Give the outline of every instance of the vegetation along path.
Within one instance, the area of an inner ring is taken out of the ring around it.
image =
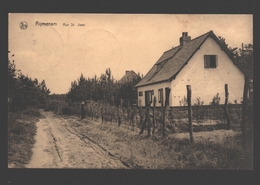
[[[30,163],[25,167],[30,168],[86,168],[90,169],[99,168],[126,168],[131,167],[113,156],[112,155],[90,139],[85,136],[81,135],[72,128],[71,128],[66,120],[61,118],[55,117],[52,112],[48,112],[40,111],[46,118],[40,120],[37,124],[37,132],[35,138],[36,142],[33,148],[33,155]]]
[[[31,161],[26,167],[29,168],[69,168],[92,169],[252,169],[252,159],[245,156],[241,146],[241,131],[227,130],[219,130],[194,132],[195,144],[190,144],[189,137],[189,133],[176,133],[172,134],[168,133],[164,139],[160,134],[156,133],[150,137],[147,137],[147,133],[139,134],[140,129],[123,124],[119,127],[117,123],[113,122],[107,122],[101,123],[101,119],[93,120],[88,118],[80,120],[78,116],[57,115],[50,112],[40,111],[46,118],[40,120],[37,124],[37,132],[35,138],[36,142],[33,148],[33,153]]]

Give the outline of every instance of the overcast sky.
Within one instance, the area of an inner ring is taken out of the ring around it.
[[[179,45],[179,39],[183,32],[187,32],[191,39],[195,38],[211,30],[218,36],[224,37],[228,45],[232,47],[241,47],[242,42],[243,44],[253,43],[253,15],[230,15],[205,15],[193,14],[189,15],[159,14],[9,14],[9,56],[10,60],[15,60],[17,69],[21,69],[22,73],[32,78],[36,78],[40,81],[45,80],[47,86],[52,93],[68,93],[72,81],[77,80],[82,72],[85,77],[92,77],[96,74],[99,77],[101,73],[104,73],[106,68],[110,68],[115,79],[119,80],[124,75],[126,70],[133,70],[145,75],[149,70],[165,51]],[[57,23],[57,26],[40,26],[36,22],[42,23]],[[23,20],[29,25],[25,30],[21,29],[19,25]],[[12,53],[16,56],[11,57]]]

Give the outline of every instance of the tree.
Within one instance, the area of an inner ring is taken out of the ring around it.
[[[253,76],[253,45],[249,43],[244,45],[242,42],[241,47],[241,48],[236,47],[234,48],[230,47],[226,42],[224,37],[218,36],[218,38],[225,48],[227,48],[236,61],[238,62],[249,75],[250,78],[254,77]]]
[[[46,101],[50,92],[51,91],[47,88],[44,80],[39,84],[38,85],[38,81],[36,78],[33,80],[27,76],[24,76],[21,71],[22,70],[17,70],[14,61],[14,59],[11,63],[9,59],[8,62],[8,85],[9,105],[10,111],[16,111],[25,109],[28,107],[43,108],[45,105],[47,101]]]
[[[119,105],[119,100],[122,99],[129,99],[132,105],[133,99],[137,99],[137,93],[135,89],[133,87],[141,80],[140,76],[132,81],[127,83],[121,84],[115,81],[115,80],[112,75],[111,69],[107,68],[104,73],[102,73],[98,79],[96,75],[92,78],[87,78],[87,79],[81,74],[79,79],[76,81],[71,82],[71,87],[69,91],[66,95],[71,101],[76,102],[80,102],[83,100],[87,100],[102,101],[111,105]]]

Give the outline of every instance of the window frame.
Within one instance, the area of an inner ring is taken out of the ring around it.
[[[152,102],[152,95],[153,97],[152,91],[154,90],[150,90],[149,92],[150,100],[150,105]]]
[[[163,101],[163,88],[159,88],[161,89],[158,89],[158,103],[162,103]]]
[[[217,68],[218,64],[218,56],[216,55],[204,55],[204,68],[208,69],[209,68]],[[214,56],[214,60],[213,58]]]

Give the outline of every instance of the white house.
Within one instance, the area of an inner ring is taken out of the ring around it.
[[[212,100],[215,95],[219,94],[220,100],[220,104],[224,104],[225,96],[225,84],[228,84],[229,96],[229,102],[234,103],[234,99],[240,102],[243,95],[244,80],[245,74],[244,70],[239,66],[230,53],[222,44],[213,32],[211,31],[191,40],[191,38],[187,32],[183,32],[180,38],[180,45],[165,52],[163,54],[159,59],[152,67],[142,80],[134,87],[137,88],[139,106],[152,105],[153,96],[155,96],[157,100],[156,106],[161,106],[161,102],[163,102],[165,97],[166,88],[170,88],[171,90],[169,98],[169,106],[180,106],[180,102],[187,96],[187,92],[186,85],[191,85],[192,95],[192,104],[196,103],[198,96],[204,103],[204,105],[208,105]]]

